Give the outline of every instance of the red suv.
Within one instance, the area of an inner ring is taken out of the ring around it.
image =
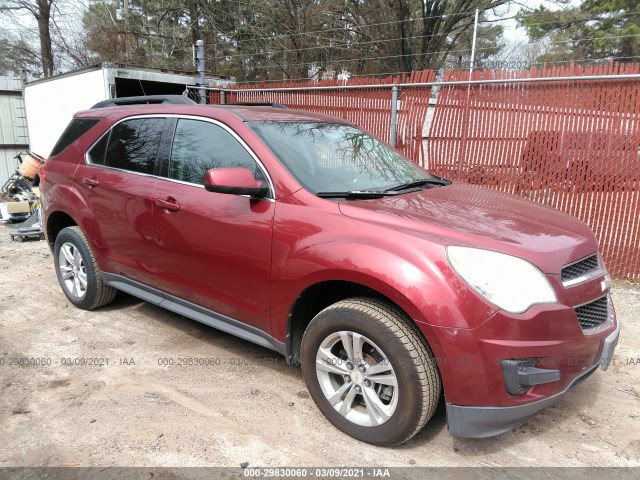
[[[427,424],[443,394],[450,434],[463,437],[486,437],[509,431],[561,397],[567,390],[611,360],[620,330],[609,293],[609,279],[591,231],[583,222],[547,207],[483,188],[448,181],[424,171],[385,144],[352,125],[336,118],[278,108],[163,103],[158,105],[107,106],[78,113],[56,145],[43,172],[43,220],[63,292],[77,308],[92,309],[108,304],[119,289],[172,311],[282,353],[290,363],[300,363],[307,386],[318,407],[337,428],[358,439],[380,446],[405,442]]]

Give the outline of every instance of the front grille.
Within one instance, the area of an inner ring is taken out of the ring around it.
[[[563,282],[567,282],[583,276],[599,268],[598,256],[595,254],[563,268],[561,272],[561,277]]]
[[[582,329],[590,329],[598,326],[607,321],[609,317],[608,298],[604,296],[592,302],[575,308],[575,312]]]

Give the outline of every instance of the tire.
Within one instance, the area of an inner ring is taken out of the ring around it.
[[[92,251],[84,235],[78,226],[63,228],[56,238],[54,245],[54,262],[58,280],[65,295],[72,304],[80,309],[91,310],[108,304],[115,298],[116,289],[105,284],[101,276]]]
[[[440,377],[431,351],[411,319],[398,308],[384,301],[363,297],[340,301],[321,311],[309,324],[302,339],[301,356],[303,374],[310,393],[318,407],[332,424],[345,433],[361,441],[380,446],[391,446],[405,442],[421,430],[434,413],[440,398],[441,386]],[[361,355],[357,353],[356,345],[361,345]]]

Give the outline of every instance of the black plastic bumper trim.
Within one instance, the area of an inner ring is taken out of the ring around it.
[[[571,389],[584,380],[600,367],[605,371],[611,360],[619,335],[621,325],[619,319],[616,329],[603,340],[603,350],[599,362],[577,377],[562,391],[552,396],[526,404],[508,407],[488,407],[462,406],[446,403],[447,420],[449,432],[452,436],[464,438],[481,438],[494,436],[512,430],[530,419],[543,409],[555,403]]]
[[[447,402],[446,407],[448,428],[451,435],[463,438],[481,438],[494,436],[512,430],[530,419],[540,411],[556,402],[571,388],[594,372],[599,366],[595,365],[575,379],[566,389],[555,395],[527,404],[509,407],[475,407],[454,405]]]

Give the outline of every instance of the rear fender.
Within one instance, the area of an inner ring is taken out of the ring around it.
[[[76,183],[57,183],[49,185],[47,191],[47,201],[43,217],[48,232],[48,221],[52,214],[56,212],[61,212],[71,217],[84,233],[91,247],[101,271],[103,269],[104,257],[107,247],[104,241],[103,237],[89,203]],[[54,239],[49,239],[50,243]]]

